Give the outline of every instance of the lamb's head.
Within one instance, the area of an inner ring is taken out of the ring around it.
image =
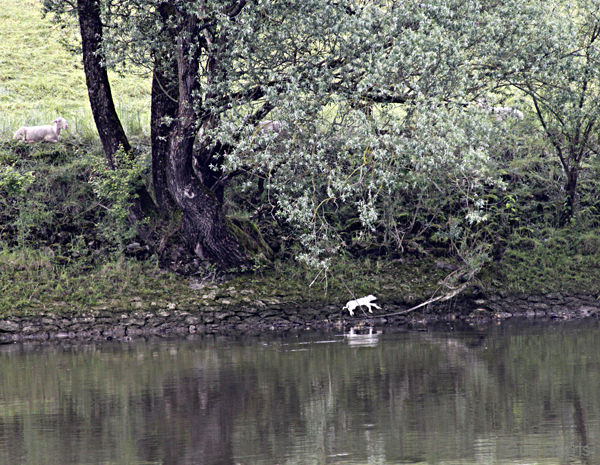
[[[64,129],[68,129],[68,125],[66,120],[64,118],[60,117],[51,122],[54,124],[56,124],[56,128],[59,130]]]

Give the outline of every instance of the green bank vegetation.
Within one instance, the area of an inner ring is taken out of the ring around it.
[[[223,209],[238,228],[259,230],[273,256],[256,258],[251,274],[235,278],[241,287],[251,286],[259,292],[302,293],[339,301],[371,293],[416,303],[469,283],[472,291],[600,293],[599,196],[596,115],[598,82],[585,78],[596,62],[594,43],[598,26],[592,16],[576,42],[593,44],[572,63],[561,64],[566,81],[558,83],[556,69],[523,69],[481,89],[454,104],[444,104],[443,87],[435,101],[415,102],[415,111],[396,105],[324,97],[318,119],[309,124],[281,110],[279,115],[289,123],[288,138],[280,143],[254,129],[246,131],[225,165],[226,172],[246,172],[228,187]],[[134,295],[149,301],[174,296],[184,299],[194,294],[189,282],[221,276],[212,265],[186,253],[181,236],[181,215],[148,215],[141,223],[131,224],[125,203],[141,181],[151,189],[150,116],[150,72],[141,66],[110,74],[117,110],[133,146],[135,160],[121,170],[108,172],[90,111],[80,55],[68,53],[60,41],[70,30],[41,17],[39,2],[0,0],[0,223],[0,312],[6,314],[60,308],[65,303],[71,311],[110,304],[115,308]],[[70,122],[58,145],[13,142],[12,135],[21,125],[47,124],[60,115]],[[569,34],[576,34],[565,11],[548,11],[548,23],[557,28],[538,40],[566,46]],[[513,56],[502,56],[492,39],[484,53],[519,68],[528,58],[518,56],[530,39],[523,33],[523,47],[515,46]],[[320,147],[310,138],[321,131],[331,145]],[[492,109],[501,107],[521,111],[502,118]],[[360,129],[336,139],[335,133],[348,125]],[[230,116],[232,121],[241,121],[242,108]],[[306,153],[307,144],[312,144],[316,152]],[[549,89],[541,84],[553,79]],[[560,115],[557,108],[571,111]]]

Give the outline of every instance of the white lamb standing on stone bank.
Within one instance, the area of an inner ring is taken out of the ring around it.
[[[62,129],[67,129],[68,127],[67,121],[64,118],[60,117],[52,122],[55,125],[48,125],[28,127],[22,127],[18,129],[13,138],[15,140],[22,140],[27,143],[39,142],[43,141],[57,143]]]

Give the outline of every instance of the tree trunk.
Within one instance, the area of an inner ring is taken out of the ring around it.
[[[103,58],[100,48],[103,33],[98,0],[77,0],[77,8],[82,41],[83,61],[89,98],[93,115],[110,169],[115,169],[114,155],[121,146],[125,152],[131,152],[131,147],[116,112],[106,69],[102,62]]]
[[[179,99],[177,81],[177,59],[167,56],[155,56],[152,84],[151,113],[151,133],[153,186],[155,198],[159,211],[166,212],[176,207],[168,189],[167,174],[169,143],[169,135],[173,132],[179,106]],[[166,116],[170,122],[165,121]]]
[[[82,43],[83,60],[89,99],[94,119],[108,164],[111,169],[118,168],[113,155],[121,148],[127,153],[131,153],[131,147],[116,111],[106,68],[103,64],[103,55],[100,48],[103,35],[103,31],[98,0],[77,0],[77,7]],[[153,208],[154,204],[145,186],[141,186],[136,192],[136,197],[132,202],[130,208],[130,221],[134,223],[142,219],[145,212]]]
[[[200,181],[193,171],[193,146],[197,131],[198,116],[194,107],[199,85],[198,77],[199,61],[202,51],[202,46],[192,46],[189,41],[182,40],[181,37],[201,37],[201,29],[195,15],[185,15],[182,20],[181,29],[177,45],[177,55],[179,83],[179,97],[178,114],[169,143],[167,174],[168,185],[172,196],[183,215],[183,234],[188,245],[197,255],[216,264],[222,269],[240,268],[248,265],[249,257],[233,233],[230,224],[223,211],[222,204],[213,191]]]
[[[572,166],[568,172],[567,170],[567,181],[565,187],[565,194],[566,196],[560,218],[560,225],[565,226],[574,214],[574,210],[576,194],[577,190],[578,176],[579,173],[578,166]]]

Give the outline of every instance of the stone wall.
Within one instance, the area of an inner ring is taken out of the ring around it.
[[[559,293],[550,293],[543,295],[491,295],[484,298],[465,298],[406,313],[407,306],[381,303],[382,309],[372,314],[356,311],[354,318],[342,309],[343,303],[335,305],[270,304],[259,301],[251,305],[233,305],[205,306],[197,311],[184,311],[173,308],[156,309],[151,311],[137,310],[123,312],[104,310],[87,311],[72,315],[51,313],[36,316],[10,317],[0,320],[0,341],[5,343],[23,340],[38,340],[76,338],[83,339],[126,339],[149,335],[166,335],[205,332],[250,332],[297,328],[305,326],[318,328],[351,326],[359,324],[376,325],[420,324],[450,319],[481,320],[497,320],[515,317],[563,319],[594,317],[600,314],[600,301],[596,296],[584,295],[565,296]]]
[[[480,314],[489,313],[490,317],[498,318],[521,317],[548,317],[556,319],[568,319],[595,316],[600,310],[600,300],[594,295],[574,295],[566,296],[559,293],[549,293],[541,295],[504,295],[496,294],[483,299],[479,299],[472,301],[478,308],[474,310]]]
[[[70,316],[62,314],[47,313],[41,316],[23,317],[10,317],[0,320],[0,342],[26,340],[63,339],[70,338],[93,339],[106,338],[120,339],[149,335],[163,335],[203,332],[235,331],[239,332],[260,331],[310,325],[329,325],[333,323],[332,317],[339,320],[341,313],[339,307],[307,308],[300,309],[293,305],[266,306],[251,306],[237,307],[226,305],[219,307],[202,307],[199,312],[182,311],[171,309],[161,309],[150,311],[115,312],[111,311],[92,311]]]

